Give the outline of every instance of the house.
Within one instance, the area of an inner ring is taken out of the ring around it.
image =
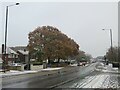
[[[14,63],[19,61],[18,56],[18,54],[13,50],[9,47],[6,48],[6,53],[8,56],[8,65],[10,63]]]
[[[19,55],[18,56],[20,60],[21,65],[22,64],[26,64],[24,68],[26,70],[30,70],[30,64],[29,55],[29,51],[23,50],[18,50],[17,52]]]
[[[19,46],[15,47],[7,47],[6,50],[6,63],[8,63],[8,65],[13,65],[14,63],[18,63],[26,65],[26,68],[29,69],[29,62],[30,64],[29,59],[29,51],[28,51],[26,46]],[[0,56],[4,61],[4,53],[3,55],[1,52]]]
[[[29,59],[29,51],[23,50],[19,50],[17,51],[20,62],[21,63],[28,63]]]
[[[18,55],[18,62],[21,63],[27,63],[28,61],[29,56],[29,52],[27,48],[27,46],[17,46],[15,47],[10,47],[11,49],[15,51]]]
[[[27,48],[27,46],[18,46],[16,47],[11,47],[11,49],[15,51],[18,55],[18,59],[19,63],[24,64],[25,64],[24,70],[25,69],[30,70],[30,65],[29,56],[29,52]]]
[[[18,54],[13,50],[9,47],[7,47],[6,50],[6,63],[11,64],[9,63],[13,63],[17,61],[18,61]],[[0,59],[1,57],[3,61],[4,59],[4,53],[3,55],[1,51],[0,53]]]
[[[28,59],[28,55],[29,53],[26,46],[18,46],[16,47],[8,47],[6,48],[7,60],[8,64],[11,63],[27,63]],[[1,59],[2,58],[2,54],[0,54]]]

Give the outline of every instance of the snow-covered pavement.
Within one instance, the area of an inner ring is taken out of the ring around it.
[[[77,88],[120,88],[118,85],[118,82],[117,77],[109,75],[96,75],[94,76],[89,76],[84,79],[80,82],[78,83],[76,83],[71,87],[74,88],[72,87]]]
[[[111,73],[119,73],[118,68],[114,68],[113,69],[112,64],[107,65],[103,66],[105,65],[101,63],[96,67],[97,72],[98,71]]]
[[[20,71],[10,70],[9,72],[3,73],[0,74],[0,77],[3,77],[15,75],[27,74],[32,73],[36,73],[38,71]]]
[[[96,75],[94,76],[89,76],[85,78],[82,82],[80,82],[76,88],[100,88],[102,85],[105,79],[109,77],[108,75]]]
[[[118,72],[118,68],[112,68],[112,65],[111,64],[104,66],[105,65],[101,63],[101,64],[97,66],[95,70],[98,71],[102,72],[98,74],[97,73],[94,75],[90,75],[81,80],[76,83],[75,83],[69,88],[120,88],[120,83],[118,79],[118,76],[120,79],[120,74]]]
[[[59,70],[63,68],[64,67],[59,67],[57,68],[51,68],[41,69],[41,71],[48,71],[55,70]]]
[[[64,67],[61,67],[57,68],[50,68],[42,69],[34,71],[28,70],[30,71],[21,71],[11,70],[5,73],[0,73],[0,77],[3,77],[17,75],[25,74],[36,73],[42,71],[46,71],[59,70],[63,68]]]

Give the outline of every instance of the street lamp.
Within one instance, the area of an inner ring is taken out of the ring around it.
[[[19,5],[19,3],[14,3],[16,4],[13,4],[6,6],[6,17],[5,30],[5,42],[4,55],[5,55],[4,57],[5,61],[4,59],[4,65],[6,61],[6,49],[7,37],[7,33],[8,21],[8,8],[12,6]],[[3,68],[5,69],[5,67]],[[5,70],[3,71],[5,72]]]
[[[111,45],[111,53],[113,54],[112,46],[113,48],[112,39],[112,29],[101,29],[104,30],[109,30],[110,31],[110,35]]]
[[[111,44],[111,52],[112,50],[112,45],[113,47],[112,42],[112,29],[101,29],[104,30],[109,30],[110,32]]]

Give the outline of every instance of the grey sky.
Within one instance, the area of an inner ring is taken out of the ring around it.
[[[26,2],[21,2],[19,6],[14,6],[9,8],[9,14],[8,33],[8,38],[7,45],[10,46],[14,46],[27,45],[28,43],[28,33],[34,30],[36,27],[46,25],[51,25],[56,27],[71,38],[75,40],[80,46],[80,50],[82,50],[90,54],[95,57],[99,55],[104,55],[107,50],[110,46],[110,38],[109,31],[102,31],[102,28],[107,28],[107,29],[111,28],[113,31],[113,44],[117,46],[118,40],[118,9],[117,2],[40,2],[36,3],[30,2],[32,3]],[[5,10],[5,5],[9,5],[14,3],[3,3],[2,6],[2,14],[3,12],[2,21],[2,43],[4,43],[3,34],[4,36],[4,24],[5,16],[4,18]]]

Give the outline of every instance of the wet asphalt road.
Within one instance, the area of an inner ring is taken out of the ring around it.
[[[55,88],[67,83],[70,82],[82,79],[83,78],[88,75],[95,73],[97,74],[95,70],[94,72],[95,67],[97,64],[98,63],[93,63],[87,66],[82,67],[80,66],[73,67],[66,71],[63,70],[65,69],[58,71],[60,72],[56,71],[53,71],[52,74],[47,74],[46,76],[46,74],[41,76],[41,74],[44,74],[42,73],[30,74],[17,76],[5,78],[2,79],[3,81],[2,87],[5,88]],[[43,73],[47,73],[49,72],[45,72]]]

